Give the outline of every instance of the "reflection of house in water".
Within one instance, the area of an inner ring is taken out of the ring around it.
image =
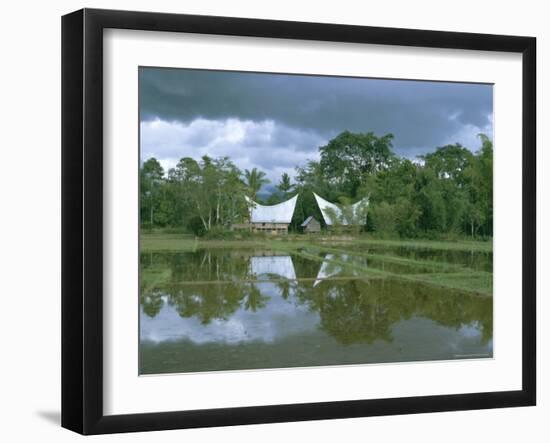
[[[329,261],[334,258],[334,254],[327,254],[324,259],[317,275],[315,282],[313,283],[313,287],[317,286],[322,280],[332,277],[342,272],[342,267]]]
[[[245,196],[247,202],[250,206],[250,218],[249,223],[235,224],[231,227],[236,230],[250,230],[254,232],[265,232],[273,234],[286,234],[288,231],[288,227],[291,222],[294,212],[297,199],[296,195],[288,200],[277,204],[268,206],[259,204]]]
[[[338,276],[343,277],[356,277],[361,273],[352,267],[346,266],[347,263],[353,264],[353,257],[346,254],[326,254],[321,263],[315,261],[318,267],[310,268],[298,256],[296,266],[291,255],[260,255],[261,252],[256,251],[254,255],[249,257],[249,270],[251,279],[269,279],[266,277],[275,277],[284,278],[290,280],[306,280],[313,281],[313,287],[316,287],[321,281],[333,278]],[[366,266],[366,261],[361,266]]]
[[[286,255],[284,256],[254,256],[250,258],[250,270],[253,277],[256,278],[263,276],[276,275],[291,280],[296,280],[296,275],[294,265],[291,256]]]
[[[270,276],[274,276],[291,280],[306,280],[313,281],[313,287],[316,287],[321,281],[338,276],[342,276],[353,277],[358,275],[358,272],[352,268],[350,269],[343,264],[351,261],[351,257],[346,254],[337,255],[333,254],[326,254],[320,264],[316,261],[314,262],[318,267],[312,269],[298,257],[296,266],[291,255],[260,255],[257,251],[254,255],[249,257],[249,263],[250,275],[252,279],[263,279]]]
[[[349,255],[345,254],[340,255],[337,257],[333,254],[327,254],[324,259],[317,275],[315,282],[313,283],[313,287],[317,286],[320,282],[326,279],[337,276],[340,274],[344,274],[348,277],[354,277],[360,274],[356,270],[352,269],[346,269],[346,267],[333,261],[337,258],[340,261],[345,263],[351,261]],[[366,262],[362,266],[366,266]]]

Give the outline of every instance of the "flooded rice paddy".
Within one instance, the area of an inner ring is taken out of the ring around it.
[[[142,252],[140,259],[140,374],[148,374],[400,362],[492,357],[493,341],[492,254],[488,252],[389,247],[369,247],[359,244],[327,244],[296,247],[289,245],[279,247],[263,246],[236,248],[200,248],[192,251]]]

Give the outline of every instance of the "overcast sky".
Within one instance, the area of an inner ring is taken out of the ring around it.
[[[483,132],[493,139],[492,112],[493,93],[490,85],[454,83],[270,74],[155,68],[141,68],[140,74],[141,159],[156,157],[166,169],[174,166],[181,157],[189,156],[197,159],[206,154],[213,157],[228,156],[242,169],[261,168],[275,184],[284,171],[293,176],[295,165],[304,165],[307,159],[319,159],[318,148],[342,131],[367,132],[372,131],[377,135],[394,134],[394,148],[397,153],[412,159],[445,144],[458,142],[475,152],[481,146],[476,134]]]

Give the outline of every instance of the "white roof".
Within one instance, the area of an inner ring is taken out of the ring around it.
[[[324,220],[327,225],[333,225],[332,221],[329,215],[329,213],[333,211],[335,215],[339,218],[342,216],[340,208],[336,205],[324,199],[313,192],[314,196],[323,216]],[[360,204],[364,203],[364,202],[368,204],[368,198],[363,198],[365,199],[360,200],[351,206],[354,216]],[[348,220],[342,220],[342,225],[349,225]]]
[[[245,197],[248,203],[251,204],[250,213],[250,221],[253,223],[290,223],[294,212],[297,199],[297,194],[293,197],[285,202],[269,206],[261,205],[255,202],[245,195]]]
[[[276,275],[292,280],[296,279],[295,269],[290,255],[286,256],[255,256],[250,258],[250,268],[251,272],[256,278],[267,275]]]
[[[313,287],[317,286],[320,282],[326,279],[336,276],[344,271],[344,268],[337,263],[334,262],[335,258],[336,258],[334,254],[327,254],[324,258],[323,262],[315,280]],[[350,255],[346,254],[342,254],[337,258],[341,261],[345,262],[349,262]],[[359,274],[355,269],[347,270],[348,274],[346,275],[356,276]]]
[[[329,278],[342,272],[342,268],[338,265],[330,262],[335,256],[332,254],[327,254],[324,259],[315,281],[313,284],[313,287],[317,286],[322,280]]]

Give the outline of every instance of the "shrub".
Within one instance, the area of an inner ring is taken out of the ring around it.
[[[386,202],[382,202],[372,207],[369,214],[370,216],[370,224],[375,232],[381,236],[394,236],[396,232],[397,219],[396,214],[395,207]]]
[[[221,226],[216,225],[212,227],[202,235],[204,239],[209,239],[226,240],[235,238],[235,232],[229,230]]]
[[[199,237],[204,235],[206,231],[200,217],[196,216],[191,218],[190,218],[187,223],[187,228],[194,234]]]

